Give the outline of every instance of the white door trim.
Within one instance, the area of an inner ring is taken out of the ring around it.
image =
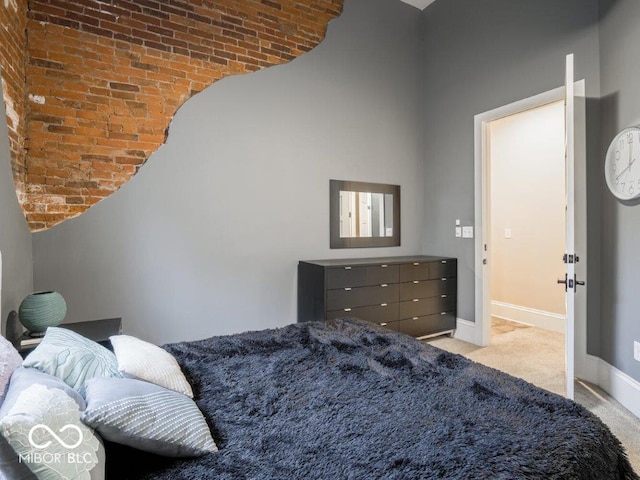
[[[565,99],[566,90],[563,86],[507,105],[474,116],[474,157],[475,193],[474,198],[476,235],[475,246],[475,345],[485,346],[489,344],[491,335],[490,312],[491,308],[490,287],[491,260],[488,253],[484,251],[484,245],[490,241],[489,216],[487,199],[490,195],[489,188],[487,163],[489,154],[488,125],[492,121]],[[576,325],[575,337],[576,341],[575,361],[576,365],[576,374],[580,376],[582,366],[586,365],[586,323],[584,317]],[[585,79],[574,83],[576,96],[585,97]],[[576,152],[576,162],[584,169],[586,160],[582,152]],[[584,123],[576,126],[576,137],[585,138]],[[486,266],[483,260],[487,260]]]

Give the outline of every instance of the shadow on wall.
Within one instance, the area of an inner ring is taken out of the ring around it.
[[[619,221],[617,203],[622,203],[611,194],[604,180],[604,159],[610,143],[622,126],[612,122],[603,122],[601,126],[601,145],[598,165],[599,169],[598,173],[601,180],[602,204],[602,228],[603,244],[611,246],[613,248],[602,249],[602,277],[609,280],[602,283],[602,303],[599,329],[600,343],[600,354],[607,360],[612,361],[618,342],[616,333],[613,329],[615,320],[619,315],[618,306],[619,278],[620,272],[617,265],[619,238]],[[600,112],[603,119],[619,119],[619,93],[614,93],[600,98]],[[605,3],[605,9],[609,9],[614,5]]]
[[[600,356],[600,338],[602,287],[602,260],[601,256],[602,232],[602,194],[589,194],[589,192],[602,192],[602,161],[600,153],[601,147],[601,131],[600,127],[601,103],[600,98],[587,97],[586,101],[587,173],[586,179],[587,185],[587,250],[586,254],[588,259],[586,276],[589,283],[587,303],[587,353],[593,355]]]

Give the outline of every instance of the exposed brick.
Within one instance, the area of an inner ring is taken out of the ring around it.
[[[78,215],[116,190],[130,179],[166,139],[169,124],[174,113],[187,99],[226,75],[249,72],[288,61],[316,46],[324,36],[328,21],[340,14],[343,0],[320,0],[312,2],[289,0],[253,0],[249,2],[194,0],[14,0],[0,4],[0,64],[3,70],[5,104],[15,110],[7,119],[16,191],[32,231],[41,230]],[[29,94],[40,96],[43,102],[28,101]]]

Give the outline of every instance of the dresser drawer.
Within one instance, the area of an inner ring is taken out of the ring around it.
[[[412,300],[418,298],[425,298],[439,296],[443,294],[456,294],[456,278],[439,278],[441,279],[429,280],[414,280],[413,282],[401,283],[399,295],[400,301]]]
[[[455,330],[456,326],[456,320],[454,312],[444,312],[432,315],[415,317],[410,319],[400,320],[393,325],[398,331],[415,337],[430,335],[446,331]]]
[[[398,303],[393,303],[391,304],[386,304],[345,309],[329,311],[328,310],[326,319],[331,320],[337,318],[353,317],[374,323],[386,323],[398,320]]]
[[[403,301],[399,303],[399,319],[404,319],[428,315],[455,310],[456,304],[456,300],[455,295],[448,295],[445,297],[440,296],[422,299],[414,299],[410,301]]]
[[[389,330],[395,331],[399,331],[399,321],[387,321],[383,322],[380,322],[377,324]]]
[[[398,283],[399,275],[399,269],[398,265],[390,265],[382,264],[380,265],[361,267],[339,267],[327,269],[327,289],[335,289],[349,287],[356,287]]]
[[[417,280],[425,280],[430,278],[430,264],[426,262],[411,262],[411,263],[400,265],[400,282],[407,282]]]
[[[433,279],[447,277],[456,277],[457,273],[457,263],[455,259],[450,259],[446,260],[442,260],[430,263],[430,278]]]
[[[399,301],[399,284],[393,284],[390,285],[384,284],[375,286],[337,289],[327,291],[327,310],[335,310],[373,305],[379,305],[383,303],[395,303]]]

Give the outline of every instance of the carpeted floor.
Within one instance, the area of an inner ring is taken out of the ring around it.
[[[492,322],[492,342],[489,347],[483,348],[449,337],[438,337],[428,340],[431,344],[445,350],[463,355],[477,362],[521,378],[535,385],[561,395],[566,395],[564,364],[564,334],[557,333],[494,318]],[[602,419],[624,445],[630,460],[636,472],[640,472],[640,419],[632,414],[598,387],[581,381],[575,381],[575,400]]]

